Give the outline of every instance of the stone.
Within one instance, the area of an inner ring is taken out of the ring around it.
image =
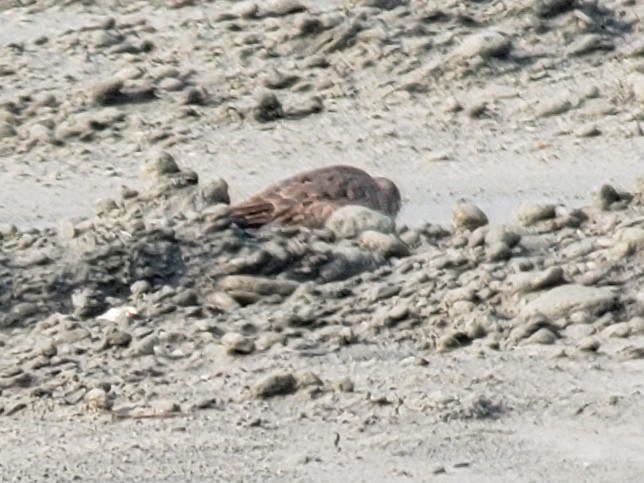
[[[383,233],[371,230],[367,230],[360,234],[357,241],[359,246],[381,256],[386,258],[395,257],[404,257],[409,256],[410,253],[408,248],[396,235]]]
[[[85,404],[88,410],[96,412],[102,411],[110,408],[110,403],[108,399],[108,396],[105,390],[101,388],[93,388],[86,393],[84,397]]]
[[[553,288],[542,294],[525,306],[521,312],[525,316],[541,314],[553,320],[570,315],[575,312],[580,311],[586,312],[594,315],[598,315],[612,308],[616,303],[618,298],[616,294],[612,289],[605,287],[590,287],[572,284],[568,284]]]
[[[229,354],[251,354],[255,349],[255,345],[252,339],[246,337],[239,333],[233,332],[227,332],[221,339],[221,343]]]
[[[289,373],[274,373],[267,376],[258,383],[252,388],[253,395],[257,398],[265,399],[277,396],[292,394],[298,390],[298,382],[295,376]]]
[[[464,39],[455,51],[456,57],[471,58],[479,56],[483,58],[502,58],[508,55],[512,48],[512,40],[507,36],[495,31],[488,31],[470,35]]]
[[[488,224],[488,218],[482,210],[472,203],[465,201],[460,201],[452,208],[452,225],[458,230],[475,230],[475,229]]]
[[[373,231],[383,233],[392,233],[395,229],[395,222],[388,216],[365,207],[354,205],[349,205],[336,210],[329,218],[326,222],[325,226],[329,229],[339,238],[352,238],[357,236],[366,231]]]
[[[556,215],[556,208],[554,204],[545,203],[523,202],[516,208],[515,217],[519,223],[524,226],[530,226],[540,221],[554,218]]]

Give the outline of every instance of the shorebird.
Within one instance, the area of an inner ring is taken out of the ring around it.
[[[348,205],[360,205],[383,213],[395,218],[401,206],[401,198],[399,190],[392,180],[381,177],[373,177],[364,171],[351,166],[336,165],[304,172],[279,182],[243,202],[231,206],[231,215],[234,222],[243,227],[256,228],[274,222],[285,224],[298,225],[310,228],[321,228],[332,213],[338,208]]]

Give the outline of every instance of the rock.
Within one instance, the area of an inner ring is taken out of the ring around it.
[[[201,194],[202,198],[207,204],[212,205],[223,204],[228,205],[230,201],[228,186],[227,182],[219,177],[218,179],[211,181],[201,188]]]
[[[97,412],[105,410],[110,408],[110,403],[108,399],[108,396],[105,390],[101,388],[93,388],[86,393],[84,399],[87,409],[91,411]]]
[[[512,42],[510,38],[496,31],[490,31],[473,34],[465,38],[455,52],[455,56],[463,58],[471,58],[479,56],[485,59],[490,58],[503,58],[508,55],[512,48]]]
[[[610,338],[623,338],[628,337],[631,333],[631,325],[627,322],[622,322],[620,323],[612,324],[605,328],[602,332],[602,336]]]
[[[485,234],[485,243],[490,246],[496,243],[501,242],[508,246],[510,248],[516,247],[521,240],[521,235],[512,229],[505,226],[495,226],[490,228]]]
[[[258,18],[271,17],[280,17],[306,11],[307,7],[297,0],[267,0],[269,1],[259,3],[260,6],[257,15]]]
[[[546,327],[542,327],[535,332],[527,339],[526,338],[526,343],[531,344],[551,345],[555,343],[558,337],[552,330]]]
[[[495,262],[509,260],[512,256],[512,252],[510,248],[506,244],[502,242],[497,242],[490,246],[489,246],[486,252],[486,259],[491,262]]]
[[[391,218],[383,214],[365,207],[354,205],[348,205],[337,210],[330,216],[325,225],[329,229],[339,238],[350,238],[355,237],[366,231],[374,231],[382,233],[392,233],[395,229],[395,223]]]
[[[98,315],[106,310],[106,305],[104,299],[104,295],[101,291],[85,288],[76,291],[72,293],[71,300],[74,310],[75,315],[81,318],[85,318]]]
[[[532,0],[531,6],[535,13],[539,17],[547,19],[558,16],[571,10],[575,7],[575,0]]]
[[[287,395],[296,392],[298,388],[298,383],[296,378],[290,373],[274,373],[266,377],[254,386],[252,390],[254,397],[264,399],[282,395]]]
[[[381,256],[386,258],[395,257],[404,257],[409,256],[410,253],[408,247],[396,236],[392,234],[388,234],[370,230],[366,230],[360,234],[357,241],[359,246]]]
[[[109,327],[105,332],[105,338],[103,344],[103,348],[106,349],[110,347],[124,347],[129,345],[132,339],[132,335],[115,327]]]
[[[581,56],[590,54],[599,51],[609,51],[615,49],[615,44],[613,40],[600,34],[593,33],[583,34],[585,35],[576,36],[569,46],[566,49],[566,54],[570,56]]]
[[[363,272],[373,270],[378,267],[379,263],[377,259],[371,254],[356,247],[336,247],[329,254],[330,261],[322,266],[319,270],[319,277],[321,281],[326,282],[345,280],[348,278]]]
[[[256,293],[260,295],[276,295],[286,296],[291,295],[297,286],[297,283],[287,280],[264,277],[245,275],[229,275],[220,280],[219,287],[223,290],[228,293],[240,291]]]
[[[155,352],[155,348],[159,343],[159,337],[155,334],[150,334],[139,340],[136,340],[130,344],[127,354],[130,357],[135,356],[137,357],[149,355],[153,355]]]
[[[355,388],[355,384],[354,383],[350,378],[346,377],[343,378],[336,381],[335,381],[333,385],[336,390],[343,392],[353,392]]]
[[[182,96],[179,102],[184,105],[192,105],[203,106],[208,104],[209,98],[208,92],[204,88],[200,87],[189,87],[184,91]]]
[[[564,272],[561,267],[555,266],[542,271],[534,272],[524,272],[518,273],[510,277],[508,281],[515,292],[530,292],[551,287],[565,283]]]
[[[272,93],[267,93],[261,96],[257,104],[253,109],[253,117],[259,122],[264,123],[274,121],[284,117],[284,110],[276,95]]]
[[[597,315],[611,309],[615,304],[617,300],[617,296],[614,291],[606,287],[589,287],[578,285],[571,284],[560,286],[549,290],[527,304],[521,312],[525,316],[541,314],[553,320],[570,315],[574,312],[583,311],[595,315]]]
[[[0,314],[0,328],[24,325],[29,319],[39,314],[40,310],[37,304],[30,302],[21,302],[11,307],[8,313],[4,314]]]
[[[555,205],[547,203],[542,203],[524,202],[520,204],[515,213],[515,217],[520,224],[524,226],[530,226],[540,221],[554,218],[556,215],[556,209]]]
[[[142,170],[144,174],[157,178],[167,175],[175,174],[181,172],[173,156],[166,152],[159,152],[154,155],[154,157],[143,165]]]
[[[152,288],[149,282],[145,280],[139,280],[130,285],[130,290],[131,294],[136,297],[150,292]]]
[[[446,334],[439,339],[437,343],[437,351],[443,353],[461,347],[469,345],[471,342],[471,340],[465,332],[455,331]]]
[[[602,210],[619,209],[624,209],[632,199],[632,195],[628,193],[620,193],[615,188],[605,183],[598,191],[595,196],[595,202],[598,208]]]
[[[583,339],[576,344],[576,348],[581,351],[588,352],[596,352],[599,348],[601,344],[595,337],[588,337]]]
[[[474,230],[477,228],[488,224],[488,217],[475,204],[465,201],[460,201],[452,208],[452,223],[455,228],[459,230]]]
[[[571,110],[573,107],[573,105],[568,98],[556,98],[550,99],[540,102],[536,108],[536,117],[547,117],[560,115],[565,113]]]
[[[98,84],[90,91],[90,98],[95,105],[102,106],[111,106],[123,104],[150,101],[157,98],[153,87],[131,88],[125,88],[123,79],[117,78],[113,78]]]
[[[255,345],[252,339],[235,332],[228,332],[221,339],[222,344],[228,353],[233,354],[251,354],[255,349]]]

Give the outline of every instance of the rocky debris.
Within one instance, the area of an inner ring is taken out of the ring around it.
[[[579,352],[624,357],[628,342],[644,333],[643,262],[644,253],[643,204],[638,194],[611,200],[610,209],[581,209],[573,229],[565,223],[543,225],[577,212],[549,204],[524,204],[517,210],[520,225],[488,226],[486,217],[474,206],[457,204],[454,230],[429,224],[415,228],[397,227],[390,218],[362,207],[346,207],[336,212],[324,230],[274,226],[245,231],[229,222],[227,182],[219,179],[201,186],[198,175],[165,151],[152,155],[141,171],[148,188],[140,192],[126,189],[120,198],[101,202],[92,218],[67,220],[55,228],[22,232],[13,227],[2,228],[0,284],[1,329],[11,335],[2,340],[0,388],[16,394],[15,406],[29,393],[74,405],[82,401],[93,411],[109,409],[124,389],[145,377],[162,378],[169,368],[218,360],[217,346],[237,360],[251,360],[262,352],[296,351],[307,354],[390,337],[414,342],[424,349],[441,353],[459,350],[503,349],[520,345],[561,345]],[[279,372],[253,386],[251,393],[260,400],[301,390],[313,398],[324,388],[317,378]],[[111,366],[108,380],[92,367]],[[618,209],[612,206],[623,198],[629,203]]]
[[[155,391],[174,379],[192,383],[196,367],[209,383],[229,382],[235,371],[274,374],[249,388],[258,400],[298,392],[312,396],[325,389],[319,378],[280,367],[252,367],[263,353],[282,363],[384,341],[406,342],[422,353],[471,351],[476,354],[527,346],[551,346],[565,355],[581,353],[591,357],[642,358],[644,235],[642,182],[633,194],[605,184],[595,194],[594,207],[573,210],[551,203],[524,203],[516,210],[517,225],[490,226],[486,214],[472,204],[459,203],[454,208],[453,226],[397,227],[391,218],[357,206],[336,211],[324,230],[276,227],[250,231],[230,223],[228,182],[218,177],[205,182],[184,163],[189,154],[209,155],[206,126],[225,132],[246,121],[253,131],[274,133],[273,142],[280,144],[306,115],[319,114],[324,136],[332,137],[335,119],[323,117],[352,105],[379,106],[366,130],[386,120],[384,114],[411,100],[420,121],[451,131],[495,137],[501,123],[526,135],[516,147],[497,141],[502,150],[541,151],[550,136],[573,133],[581,145],[600,132],[603,138],[641,135],[641,48],[629,1],[610,9],[605,3],[558,0],[429,3],[415,0],[370,0],[326,9],[292,0],[269,2],[213,2],[204,18],[200,2],[170,1],[176,29],[160,29],[146,17],[145,4],[43,36],[30,43],[13,42],[3,47],[0,147],[4,156],[14,157],[18,177],[37,165],[49,177],[99,168],[115,178],[142,153],[150,159],[141,171],[145,189],[124,188],[111,199],[101,200],[93,217],[61,220],[55,227],[20,230],[11,225],[0,227],[0,408],[8,416],[32,406],[83,405],[92,411],[109,411],[118,402],[117,414],[135,416],[127,407],[144,408],[156,405],[161,413],[178,414],[186,401],[155,401]],[[573,61],[590,72],[628,63],[631,73],[576,92],[562,67]],[[500,413],[501,406],[490,400],[437,404],[453,418],[484,418]],[[383,131],[395,150],[405,141],[397,131]],[[451,150],[439,150],[422,159],[452,160]],[[355,389],[350,380],[336,384],[344,396]],[[59,173],[50,173],[50,158],[66,163]],[[392,405],[393,399],[373,397],[372,405]],[[194,404],[196,408],[212,407],[213,397]],[[89,163],[100,150],[106,163]],[[421,141],[413,151],[423,158]],[[66,68],[51,67],[62,58]],[[141,21],[130,14],[142,10]]]

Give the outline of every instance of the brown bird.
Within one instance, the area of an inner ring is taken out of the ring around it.
[[[338,165],[307,171],[272,185],[262,192],[241,203],[231,206],[231,215],[234,222],[243,227],[256,228],[272,222],[284,224],[293,224],[311,228],[321,228],[332,213],[338,208],[348,205],[360,205],[395,217],[401,206],[401,197],[397,186],[387,178],[371,176],[363,170],[351,166]]]

